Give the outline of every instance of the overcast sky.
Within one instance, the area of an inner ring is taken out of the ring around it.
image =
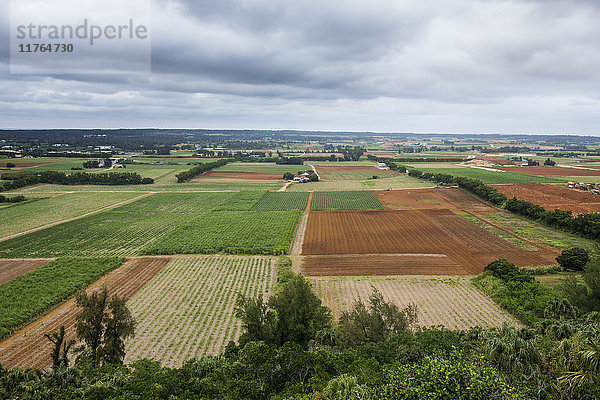
[[[126,127],[336,130],[393,132],[600,134],[600,0],[497,1],[493,0],[396,0],[392,1],[362,0],[255,0],[154,0],[152,7],[152,73],[144,75],[18,75],[9,73],[9,44],[10,22],[7,0],[0,0],[0,128],[103,128]]]

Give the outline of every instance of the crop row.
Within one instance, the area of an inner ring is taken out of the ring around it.
[[[240,322],[234,316],[234,305],[238,292],[249,297],[268,291],[275,279],[275,270],[272,259],[263,257],[217,256],[176,257],[147,285],[131,299],[128,304],[138,323],[135,338],[126,344],[127,362],[142,358],[160,358],[163,365],[178,366],[190,359],[208,354],[219,355],[228,342],[237,338],[241,332]]]
[[[384,207],[378,198],[370,191],[339,191],[335,192],[314,192],[311,208],[312,211],[325,211],[348,210],[383,210]]]
[[[231,199],[234,193],[220,192],[202,192],[198,193],[156,193],[117,208],[113,211],[122,212],[145,213],[189,213],[209,211],[221,205]]]
[[[252,208],[252,211],[275,211],[298,210],[305,210],[309,195],[307,192],[268,192]]]
[[[214,210],[227,211],[248,211],[265,195],[266,191],[241,191],[236,193],[232,196],[225,202]]]
[[[146,246],[142,251],[143,254],[206,254],[222,252],[233,254],[284,254],[288,249],[294,229],[299,217],[299,210],[287,211],[254,212],[240,211],[216,211],[201,215],[177,227],[167,234]]]
[[[149,242],[159,237],[188,219],[188,214],[146,214],[142,216],[138,214],[107,211],[57,225],[0,242],[0,258],[37,258],[63,256],[82,256],[87,257],[133,255]]]
[[[17,327],[29,321],[60,302],[72,296],[77,289],[90,283],[99,277],[119,266],[124,259],[114,257],[112,258],[98,258],[94,259],[76,258],[57,259],[33,271],[0,285],[0,339],[7,337]]]

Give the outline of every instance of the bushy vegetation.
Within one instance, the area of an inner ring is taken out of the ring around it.
[[[142,250],[142,254],[207,254],[223,252],[231,254],[286,254],[299,216],[299,211],[293,210],[291,211],[271,211],[267,212],[239,211],[216,211],[198,216],[180,225],[164,236],[151,243]]]
[[[380,200],[370,191],[340,191],[336,192],[314,192],[311,208],[311,211],[324,211],[347,210],[383,210],[385,209]]]
[[[77,289],[85,286],[101,276],[117,267],[122,263],[123,259],[119,258],[66,258],[54,260],[42,267],[20,276],[0,285],[0,339],[7,337],[17,327],[29,321],[55,305],[61,301],[73,296]]]
[[[221,159],[213,162],[199,164],[187,171],[182,172],[175,175],[178,183],[186,182],[202,174],[211,170],[225,165],[232,160],[226,159]]]
[[[582,271],[590,259],[588,251],[582,248],[578,247],[573,247],[568,249],[563,250],[556,260],[561,267],[566,270],[577,271]]]
[[[532,324],[544,318],[544,312],[547,305],[555,296],[552,290],[536,281],[534,277],[525,273],[513,264],[505,260],[496,260],[484,268],[484,273],[474,279],[475,283],[492,297],[497,303],[523,322],[527,324]]]
[[[0,192],[10,190],[41,183],[65,185],[82,185],[86,184],[97,185],[127,185],[150,184],[154,183],[153,178],[144,178],[136,173],[115,172],[101,173],[95,173],[79,172],[68,174],[57,171],[42,171],[35,174],[28,175],[3,184],[0,188]]]
[[[14,196],[10,197],[7,197],[3,195],[0,195],[0,203],[17,203],[22,202],[26,200],[25,196],[21,195]]]

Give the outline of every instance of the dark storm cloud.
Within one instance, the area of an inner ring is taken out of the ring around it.
[[[40,125],[47,121],[77,121],[78,125],[184,126],[419,131],[518,131],[599,133],[600,98],[600,2],[581,0],[520,1],[496,0],[417,1],[413,0],[360,1],[346,0],[313,1],[231,0],[208,1],[176,0],[155,0],[152,21],[152,74],[144,76],[77,75],[34,76],[0,75],[0,121],[15,127],[26,113],[41,109]],[[1,53],[7,42],[0,45],[0,68],[9,61]],[[0,36],[8,23],[0,20]]]

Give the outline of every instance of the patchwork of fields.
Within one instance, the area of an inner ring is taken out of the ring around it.
[[[9,308],[24,301],[21,294],[29,292],[31,307],[21,307],[19,318],[10,319],[9,311],[0,320],[0,334],[7,336],[13,328],[19,331],[0,343],[0,363],[5,367],[47,367],[50,343],[42,336],[65,325],[69,339],[74,337],[74,322],[77,309],[71,296],[77,287],[98,279],[88,287],[93,290],[106,283],[109,293],[129,297],[128,304],[138,322],[135,339],[127,341],[127,363],[144,357],[156,359],[168,366],[180,366],[189,358],[220,354],[228,342],[241,334],[240,322],[232,314],[237,295],[267,295],[277,280],[274,255],[292,253],[303,275],[309,276],[325,305],[331,308],[336,318],[357,299],[366,300],[373,286],[399,306],[416,303],[420,326],[443,325],[451,329],[467,329],[473,325],[488,326],[519,323],[471,285],[469,276],[479,274],[489,262],[502,257],[520,266],[554,265],[557,248],[572,243],[566,234],[556,239],[550,231],[510,217],[460,189],[431,188],[432,183],[375,168],[371,162],[318,164],[314,165],[324,181],[291,185],[280,192],[282,173],[310,169],[308,165],[279,165],[267,163],[231,163],[183,184],[174,184],[174,174],[190,167],[175,158],[156,164],[130,165],[127,170],[156,178],[157,184],[118,187],[38,185],[15,192],[42,199],[0,209],[0,227],[5,238],[0,240],[0,293],[11,293]],[[541,183],[562,181],[558,178],[467,168],[441,168],[425,170],[477,178],[489,183],[522,183],[517,185],[498,185],[498,190],[550,206],[560,204],[576,211],[600,206],[585,194]],[[112,261],[101,265],[84,264],[71,266],[61,257],[113,257]],[[35,297],[40,279],[66,289],[61,295]],[[113,260],[143,255],[170,255],[127,259],[121,266]],[[74,164],[69,160],[52,165],[59,170]],[[32,323],[32,318],[57,307]],[[44,168],[41,164],[21,167]],[[156,163],[150,157],[143,162]]]

